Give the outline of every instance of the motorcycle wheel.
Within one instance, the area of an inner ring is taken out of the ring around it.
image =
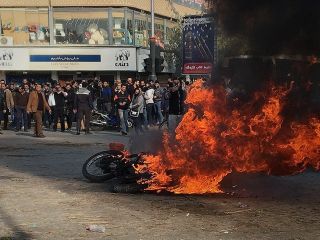
[[[83,166],[82,171],[83,176],[92,182],[103,182],[107,180],[111,179],[115,177],[113,173],[107,168],[108,169],[102,169],[99,165],[103,160],[103,165],[108,165],[115,161],[114,154],[112,151],[104,151],[96,154],[87,159]]]

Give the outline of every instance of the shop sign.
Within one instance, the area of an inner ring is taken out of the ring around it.
[[[0,48],[0,70],[16,70],[14,69],[21,70],[27,67],[26,62],[27,62],[26,57],[27,59],[27,52],[24,50],[20,49],[4,48]]]
[[[44,71],[124,71],[137,71],[136,60],[136,48],[59,48],[51,48],[0,48],[0,70],[18,70],[35,71],[39,70]]]
[[[119,49],[116,54],[115,57],[115,67],[128,67],[130,66],[129,62],[130,56],[130,51],[127,50],[129,49]]]
[[[101,62],[101,55],[30,55],[30,62]]]

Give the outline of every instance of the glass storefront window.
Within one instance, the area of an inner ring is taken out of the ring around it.
[[[126,36],[125,21],[124,10],[117,10],[113,9],[112,13],[113,25],[113,44],[116,45],[125,45],[126,43]]]
[[[54,44],[60,44],[64,45],[71,44],[110,45],[108,44],[121,45],[134,45],[140,47],[149,47],[149,39],[151,32],[151,21],[150,14],[127,8],[54,8],[52,14],[53,18],[52,39]],[[47,8],[0,8],[0,33],[1,39],[0,45],[49,45],[50,41],[49,20],[49,13]],[[175,27],[177,23],[173,21],[155,17],[155,37],[160,45],[166,44],[171,32]]]
[[[54,36],[56,44],[83,44],[98,45],[109,44],[108,35],[108,14],[107,10],[85,9],[77,9],[73,11],[61,10],[54,10],[53,14],[54,18]]]
[[[134,43],[134,28],[133,11],[131,10],[126,10],[127,24],[127,44],[129,45],[133,45]]]
[[[155,18],[155,34],[156,42],[158,45],[163,47],[164,45],[164,39],[165,41],[164,32],[164,20],[159,18]]]
[[[134,37],[135,41],[134,41],[136,46],[148,47],[149,37],[149,35],[147,25],[147,15],[142,13],[136,12],[134,14]]]
[[[30,8],[17,8],[13,9],[5,8],[0,8],[0,20],[1,41],[0,45],[48,45],[50,41],[49,27],[48,20],[48,9],[46,8],[28,9]]]

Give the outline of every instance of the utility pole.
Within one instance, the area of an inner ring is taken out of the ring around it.
[[[149,75],[149,81],[152,80],[154,81],[157,80],[155,64],[155,38],[154,21],[155,21],[154,14],[154,0],[150,0],[151,6],[151,31],[150,44],[150,48],[151,66],[152,68],[151,75]]]

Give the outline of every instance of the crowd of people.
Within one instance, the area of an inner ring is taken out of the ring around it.
[[[31,128],[32,123],[34,120],[34,137],[44,138],[43,127],[57,132],[58,126],[61,132],[71,131],[74,122],[76,122],[76,134],[79,135],[83,129],[86,134],[90,134],[90,121],[94,110],[117,116],[119,124],[119,128],[122,135],[127,135],[129,131],[128,122],[129,116],[133,121],[134,128],[136,134],[141,134],[152,126],[156,126],[166,120],[174,127],[177,123],[179,117],[184,111],[183,103],[186,96],[186,90],[189,82],[177,78],[169,79],[165,86],[160,86],[159,81],[152,81],[134,80],[129,77],[125,83],[120,80],[116,80],[113,85],[107,81],[101,81],[97,78],[92,80],[86,80],[66,82],[63,85],[58,82],[40,84],[36,82],[25,79],[19,84],[13,82],[7,83],[3,80],[0,81],[0,134],[2,134],[1,128],[5,130],[23,131],[28,132]]]

